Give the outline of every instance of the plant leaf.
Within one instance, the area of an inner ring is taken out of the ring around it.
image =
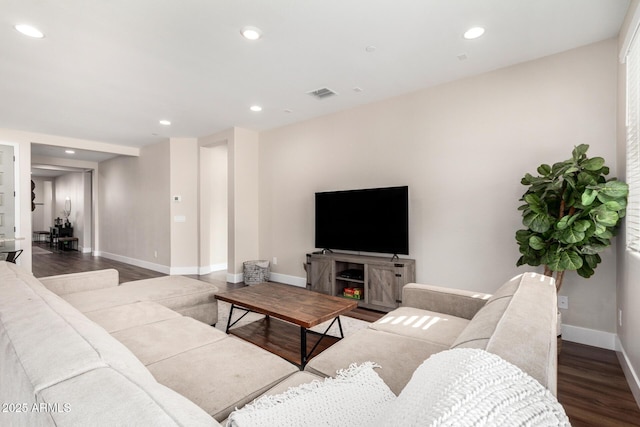
[[[532,212],[523,217],[523,225],[529,228],[534,232],[543,233],[549,230],[551,226],[551,222],[548,215],[539,213]]]
[[[521,180],[521,184],[524,185],[531,185],[532,182],[534,178],[531,174],[527,173],[526,173],[524,177]]]
[[[598,191],[597,190],[588,188],[582,193],[581,200],[582,205],[587,206],[591,205],[594,201],[598,195]]]
[[[619,219],[619,217],[617,213],[613,211],[604,210],[604,211],[597,213],[595,218],[597,222],[601,225],[611,227],[615,227]],[[602,234],[597,232],[599,231],[596,230],[596,234]]]
[[[543,176],[548,176],[551,172],[551,166],[546,164],[541,164],[537,169],[538,173]]]
[[[578,269],[577,268],[577,273],[582,277],[587,278],[591,277],[594,273],[594,268],[589,265],[585,263]]]
[[[594,157],[592,158],[587,160],[583,162],[581,166],[590,171],[597,171],[601,169],[604,165],[605,161],[604,158],[600,157]]]
[[[528,242],[530,247],[535,250],[541,250],[545,248],[545,243],[543,239],[541,237],[534,235],[529,238]]]
[[[572,250],[567,250],[559,253],[558,257],[558,261],[556,265],[552,266],[552,265],[548,266],[554,271],[571,270],[576,270],[582,267],[583,263],[581,256]]]
[[[584,186],[591,185],[597,185],[597,180],[589,173],[584,172],[580,172],[578,175],[578,185]]]
[[[597,265],[601,260],[601,258],[596,254],[588,254],[583,257],[586,264],[593,269],[595,269]]]
[[[518,230],[516,233],[516,240],[519,244],[523,245],[524,244],[528,244],[529,238],[530,238],[532,234],[530,230]]]
[[[573,244],[581,242],[585,237],[585,233],[583,232],[577,231],[573,228],[568,228],[562,233],[561,237],[561,241],[568,244]]]
[[[587,220],[578,220],[573,224],[572,228],[577,231],[582,232],[586,232],[589,228],[591,224],[591,222]]]
[[[562,175],[569,175],[580,170],[578,167],[574,166],[573,166],[571,167],[570,167],[562,173],[564,174]]]
[[[585,155],[590,145],[586,144],[581,144],[574,148],[572,152],[572,156],[575,162],[579,162],[578,161],[581,157]]]
[[[622,198],[628,196],[628,185],[622,181],[613,180],[605,183],[600,190],[604,195],[615,198]]]
[[[560,219],[556,224],[556,228],[559,230],[565,230],[568,226],[570,224],[568,224],[570,216],[568,215],[566,215]]]
[[[604,250],[608,246],[597,244],[591,244],[587,245],[583,245],[581,249],[581,253],[585,255],[595,255],[600,252]]]
[[[623,208],[622,204],[617,201],[613,200],[612,200],[604,203],[604,204],[608,210],[613,211],[618,211],[622,209],[624,209]]]

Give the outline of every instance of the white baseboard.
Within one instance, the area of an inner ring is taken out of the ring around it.
[[[169,271],[170,271],[169,275],[198,275],[199,273],[199,268],[196,266],[192,266],[190,267],[170,267]]]
[[[96,251],[92,254],[95,256],[100,256],[117,261],[166,274],[171,275],[196,275],[207,274],[215,271],[226,270],[226,264],[221,264],[213,265],[204,268],[200,268],[196,266],[184,267],[171,267],[146,261],[106,252]]]
[[[306,288],[306,278],[294,276],[271,272],[270,275],[270,281],[292,285],[298,287]]]
[[[229,273],[227,275],[227,282],[232,283],[239,283],[243,282],[243,275],[244,274],[240,273],[235,274]]]
[[[634,397],[639,407],[640,405],[640,379],[638,375],[635,371],[630,361],[622,344],[617,336],[616,337],[617,350],[616,352],[618,359]]]
[[[616,350],[616,341],[617,337],[616,334],[607,332],[601,331],[580,327],[570,325],[562,324],[562,339],[568,341],[592,346],[610,350]]]
[[[159,272],[165,274],[171,274],[171,270],[170,267],[146,261],[106,252],[96,251],[92,254],[95,256],[100,256],[109,259],[140,267]],[[196,273],[187,273],[190,274],[198,274]]]
[[[306,277],[301,277],[282,274],[280,273],[270,272],[269,280],[275,282],[291,285],[298,287],[306,288]],[[232,274],[228,273],[227,276],[227,281],[231,283],[239,283],[243,282],[243,273]]]
[[[213,264],[208,266],[202,267],[199,268],[199,275],[204,275],[212,273],[212,272],[221,271],[227,270],[227,263],[221,263],[217,264]]]

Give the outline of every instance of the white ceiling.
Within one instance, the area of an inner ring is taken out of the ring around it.
[[[72,153],[67,153],[65,147],[55,146],[33,143],[31,146],[31,155],[32,159],[31,168],[31,176],[47,177],[51,178],[73,172],[83,172],[89,169],[87,168],[64,166],[60,166],[61,163],[69,165],[69,161],[78,160],[97,163],[115,157],[115,154],[74,148]]]
[[[259,131],[292,123],[574,48],[616,36],[630,1],[624,0],[150,0],[0,0],[0,128],[17,129],[139,147],[170,137],[194,137],[208,135],[235,126]],[[17,22],[35,25],[45,33],[45,39],[29,39],[12,28]],[[243,39],[238,31],[247,24],[261,28],[264,37],[254,42]],[[461,34],[471,26],[485,26],[486,34],[478,40],[465,41]],[[340,94],[320,101],[305,93],[324,87],[329,87]],[[253,104],[261,104],[263,111],[255,114],[248,109]],[[173,121],[169,128],[158,124],[159,118]],[[375,46],[374,52],[366,52],[367,46]]]

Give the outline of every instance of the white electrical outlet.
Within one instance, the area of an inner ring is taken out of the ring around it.
[[[569,308],[568,297],[569,296],[558,296],[558,308],[563,309],[567,309]]]
[[[273,257],[273,265],[277,265],[278,262],[277,257]]]
[[[158,257],[158,253],[157,250],[154,250],[154,258],[157,258]]]

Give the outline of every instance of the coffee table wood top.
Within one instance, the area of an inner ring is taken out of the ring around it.
[[[319,293],[293,286],[274,283],[261,283],[256,285],[241,288],[214,295],[218,299],[233,304],[298,325],[307,329],[334,318],[357,307],[357,301]]]

